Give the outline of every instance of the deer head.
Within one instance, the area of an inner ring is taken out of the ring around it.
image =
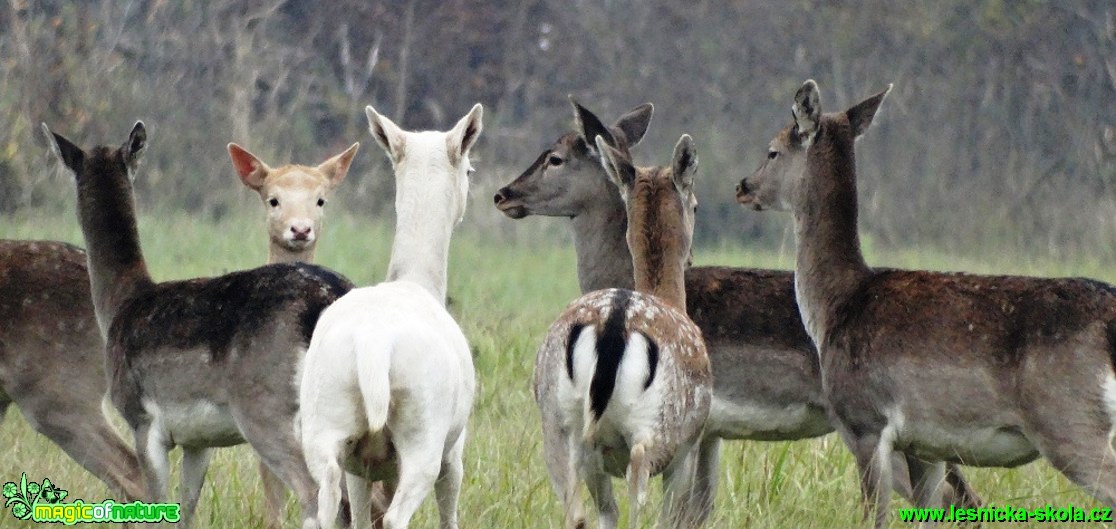
[[[653,106],[649,103],[638,106],[619,118],[611,127],[606,127],[598,117],[570,96],[576,122],[575,132],[564,135],[550,148],[544,151],[529,168],[512,182],[498,191],[494,197],[495,206],[508,216],[516,219],[531,215],[574,217],[589,209],[597,207],[609,207],[617,203],[616,188],[610,183],[600,164],[600,154],[594,142],[599,135],[609,145],[625,151],[639,143],[645,135],[653,114]]]
[[[821,115],[819,88],[814,80],[807,80],[795,94],[792,109],[793,123],[777,134],[769,144],[766,159],[753,174],[741,180],[736,189],[738,202],[758,210],[769,209],[790,212],[795,204],[804,203],[803,186],[809,165],[832,166],[835,161],[828,159],[844,151],[833,142],[843,142],[860,137],[869,127],[880,105],[891,89],[890,84],[887,89],[840,113]],[[808,155],[813,145],[815,154],[826,159],[808,163]]]
[[[360,144],[355,143],[345,151],[313,167],[290,164],[273,169],[253,154],[235,143],[229,143],[228,150],[233,166],[244,185],[258,193],[267,212],[268,232],[273,254],[312,252],[322,225],[325,205],[333,190],[343,181]]]

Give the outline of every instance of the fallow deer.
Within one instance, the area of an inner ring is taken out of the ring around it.
[[[12,402],[16,404],[29,424],[56,444],[71,457],[127,500],[141,499],[145,491],[136,456],[108,421],[102,406],[107,389],[104,371],[104,342],[97,324],[91,300],[85,251],[62,242],[0,240],[0,321],[5,322],[0,327],[0,418]]]
[[[54,153],[76,176],[78,218],[86,242],[93,304],[99,327],[105,337],[110,399],[132,429],[149,501],[162,501],[166,497],[169,449],[183,446],[182,495],[184,525],[190,524],[213,448],[248,442],[274,473],[296,492],[304,512],[303,527],[312,527],[311,513],[317,512],[313,480],[308,472],[295,435],[294,422],[298,408],[295,376],[320,312],[352,287],[344,277],[323,268],[305,264],[277,264],[217,277],[157,283],[150,278],[139,243],[132,182],[147,141],[144,123],[138,121],[121,147],[100,146],[86,151],[42,125]]]
[[[686,269],[685,283],[688,314],[702,331],[715,377],[712,404],[700,450],[697,490],[706,514],[711,510],[718,480],[720,440],[786,441],[813,438],[835,431],[825,411],[816,352],[801,320],[795,299],[793,271],[701,266]],[[611,184],[590,137],[600,136],[622,153],[639,143],[648,129],[654,107],[641,104],[607,127],[594,113],[571,99],[577,129],[562,136],[522,174],[494,195],[495,206],[514,220],[531,215],[570,217],[573,230],[579,279],[582,294],[606,288],[631,288],[634,283],[632,256],[625,241],[626,211],[617,187]],[[952,463],[947,476],[950,486],[943,492],[951,502],[964,506],[978,506],[981,502]],[[894,488],[909,499],[912,493],[904,459],[896,455]]]
[[[841,434],[857,461],[867,516],[875,512],[876,528],[886,525],[892,452],[904,453],[910,465],[918,505],[935,506],[945,461],[975,466],[1014,467],[1044,456],[1061,472],[1111,507],[1116,507],[1116,455],[1111,444],[1116,419],[1116,287],[1092,280],[978,275],[897,270],[873,270],[866,265],[859,245],[854,142],[866,131],[891,87],[840,113],[822,114],[817,84],[809,79],[794,96],[793,122],[770,142],[766,162],[737,186],[737,200],[756,209],[789,210],[793,213],[797,248],[795,290],[805,327],[818,348],[824,392]]]
[[[333,191],[342,182],[359,147],[359,143],[355,143],[346,150],[314,167],[292,164],[272,168],[254,155],[235,143],[230,143],[227,148],[234,167],[244,185],[258,193],[266,209],[269,240],[269,263],[292,262],[312,263],[323,219],[324,207]]]
[[[267,213],[268,251],[268,263],[313,263],[317,243],[320,236],[326,202],[337,186],[343,182],[353,159],[359,148],[359,143],[355,143],[343,152],[313,167],[295,164],[288,164],[274,168],[236,143],[229,143],[227,149],[233,166],[243,185],[259,194]],[[259,467],[267,509],[267,526],[273,528],[280,526],[286,493],[282,482],[261,459]]]
[[[616,528],[617,511],[609,476],[625,476],[629,484],[629,527],[637,527],[650,476],[663,473],[665,493],[661,519],[671,527],[690,527],[701,521],[692,504],[693,463],[711,401],[712,377],[701,332],[684,313],[686,297],[682,276],[690,255],[696,199],[692,188],[698,158],[689,135],[683,135],[676,146],[670,167],[636,168],[624,152],[610,148],[599,135],[595,141],[610,179],[619,187],[627,208],[627,242],[631,248],[636,289],[608,289],[592,292],[572,302],[550,327],[537,356],[533,391],[542,416],[546,462],[554,485],[565,507],[566,528],[584,528],[579,483],[584,480],[594,498],[602,529]]]
[[[479,103],[448,132],[407,132],[369,106],[366,110],[372,135],[388,154],[394,167],[396,184],[396,230],[386,283],[350,291],[322,313],[306,356],[300,390],[302,446],[311,472],[319,485],[319,527],[332,528],[339,506],[341,478],[344,472],[354,521],[361,527],[369,521],[369,482],[382,480],[394,494],[383,519],[386,529],[403,529],[433,487],[443,529],[457,529],[457,503],[463,475],[463,451],[476,382],[470,347],[463,333],[445,307],[449,244],[453,229],[464,217],[471,166],[469,153],[482,131],[482,108]]]

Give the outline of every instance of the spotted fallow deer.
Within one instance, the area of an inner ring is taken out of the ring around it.
[[[244,185],[258,193],[267,211],[267,229],[269,237],[269,263],[292,262],[312,263],[323,220],[324,207],[333,191],[344,179],[360,144],[355,143],[343,152],[315,166],[307,166],[292,164],[272,168],[254,155],[235,143],[229,143],[228,150],[233,166]]]
[[[268,263],[313,263],[315,251],[323,222],[324,208],[335,188],[343,182],[360,145],[355,143],[343,152],[315,166],[289,164],[273,168],[258,157],[236,143],[229,143],[227,148],[233,167],[244,186],[257,192],[267,212]],[[269,529],[281,526],[286,493],[282,482],[261,459],[259,468],[267,509],[266,518]]]
[[[302,447],[311,472],[319,486],[318,524],[331,529],[339,507],[341,479],[344,473],[354,521],[362,528],[369,520],[369,483],[382,480],[394,494],[383,518],[385,529],[404,529],[428,493],[434,488],[442,529],[457,529],[457,500],[463,477],[463,450],[476,384],[471,352],[463,332],[445,308],[449,246],[452,232],[465,213],[469,176],[472,171],[469,155],[482,130],[482,107],[479,103],[448,132],[406,132],[369,106],[366,110],[372,135],[392,160],[396,184],[396,230],[386,282],[349,292],[322,313],[306,356],[300,387]]]
[[[812,438],[835,431],[825,411],[816,352],[799,316],[792,271],[703,266],[687,268],[685,278],[687,313],[702,331],[715,377],[712,404],[700,450],[697,488],[706,516],[712,508],[719,469],[720,440],[784,441]],[[495,194],[494,203],[505,215],[517,219],[532,215],[570,217],[574,237],[579,281],[582,293],[608,288],[631,288],[635,282],[631,254],[625,241],[626,211],[617,187],[610,183],[595,146],[587,139],[600,135],[610,145],[623,152],[641,142],[651,120],[653,108],[649,103],[636,107],[608,127],[591,111],[571,99],[577,129],[562,136],[522,174]],[[980,500],[968,486],[958,468],[950,464],[943,495],[958,506],[979,506]],[[905,459],[896,454],[894,488],[906,498],[912,497]]]
[[[1043,456],[1061,472],[1111,507],[1116,507],[1116,455],[1111,444],[1116,418],[1116,287],[1087,279],[990,276],[899,270],[873,270],[865,264],[858,238],[854,141],[867,130],[890,88],[838,113],[822,114],[817,84],[810,79],[794,94],[793,122],[770,142],[766,161],[737,187],[737,200],[756,209],[791,210],[794,218],[796,244],[796,294],[806,329],[818,347],[824,391],[842,436],[857,460],[867,515],[874,512],[877,528],[886,526],[888,490],[885,486],[894,451],[908,455],[919,505],[934,507],[945,461],[977,466],[1014,467]]]
[[[126,500],[136,500],[143,497],[145,489],[135,454],[109,423],[102,407],[107,388],[104,372],[104,343],[93,311],[85,251],[62,242],[0,240],[0,321],[5,322],[0,327],[0,419],[10,404],[15,403],[28,423]]]
[[[183,523],[189,525],[213,448],[248,442],[274,473],[296,492],[303,510],[303,527],[312,527],[316,503],[314,482],[307,470],[295,435],[294,422],[298,409],[296,373],[320,312],[352,287],[344,277],[323,268],[305,264],[277,264],[217,277],[158,283],[149,276],[139,243],[132,182],[146,144],[146,128],[138,121],[121,147],[100,146],[86,151],[43,126],[54,154],[75,174],[78,218],[87,247],[92,301],[98,324],[105,338],[110,399],[132,430],[149,501],[162,501],[166,498],[169,449],[183,447],[182,485]]]
[[[698,157],[688,134],[678,141],[670,167],[635,168],[626,154],[610,147],[598,135],[596,143],[609,176],[621,191],[627,210],[627,241],[633,257],[636,289],[608,289],[591,292],[572,302],[552,325],[538,351],[534,379],[534,394],[542,416],[545,457],[552,481],[565,508],[566,527],[570,529],[585,527],[579,487],[583,480],[589,488],[603,529],[616,528],[618,515],[609,476],[625,476],[629,484],[629,527],[637,528],[650,477],[663,473],[665,494],[661,520],[669,527],[692,527],[701,521],[690,503],[697,446],[709,411],[713,378],[701,332],[685,314],[686,295],[682,275],[690,256],[696,200],[693,189]]]

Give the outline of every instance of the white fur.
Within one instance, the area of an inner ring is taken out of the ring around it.
[[[718,432],[726,438],[733,439],[745,439],[759,432],[792,432],[801,430],[806,425],[811,424],[813,418],[818,414],[806,403],[796,403],[781,407],[752,405],[746,403],[742,404],[728,399],[718,398],[715,394],[711,402],[708,426],[709,430]],[[822,417],[823,425],[816,428],[827,432],[829,427]]]
[[[480,130],[481,109],[479,104],[449,132],[406,133],[368,106],[372,134],[389,154],[395,166],[397,226],[387,283],[351,291],[325,310],[317,324],[302,368],[300,424],[303,448],[310,471],[319,484],[319,525],[332,528],[338,508],[342,468],[347,472],[353,518],[361,526],[368,524],[369,500],[363,480],[382,480],[398,468],[396,491],[383,521],[387,529],[403,529],[432,487],[436,489],[443,529],[456,529],[456,504],[462,477],[462,457],[466,425],[475,393],[475,375],[469,343],[444,306],[448,247],[452,230],[464,213],[469,171],[468,151]],[[393,461],[383,449],[388,443],[396,449]]]
[[[1111,373],[1107,373],[1102,382],[1102,388],[1104,403],[1109,415],[1110,420],[1116,426],[1116,377]]]

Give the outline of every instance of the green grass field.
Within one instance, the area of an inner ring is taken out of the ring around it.
[[[470,426],[460,517],[462,528],[561,528],[561,510],[551,488],[543,465],[539,419],[529,388],[536,347],[547,327],[566,304],[578,295],[572,249],[561,235],[553,241],[521,236],[516,243],[468,225],[478,212],[470,211],[463,230],[455,238],[450,263],[451,308],[472,343],[478,374],[478,393]],[[792,443],[728,442],[725,446],[717,506],[710,528],[861,527],[854,463],[837,436],[828,437]],[[146,256],[157,281],[209,275],[260,265],[267,258],[261,220],[255,208],[216,224],[199,223],[182,214],[143,213],[139,223]],[[0,426],[0,481],[18,480],[22,471],[33,481],[47,477],[70,492],[70,498],[97,502],[110,496],[107,488],[32,429],[14,408]],[[253,454],[244,446],[217,451],[202,497],[197,528],[262,528],[263,499]],[[340,213],[343,208],[331,210],[317,261],[348,276],[359,285],[371,285],[384,277],[390,250],[391,226],[359,215]],[[1089,509],[1098,504],[1042,461],[1016,469],[966,469],[967,475],[988,503],[1030,507],[1071,504]],[[994,255],[981,258],[946,256],[924,249],[879,253],[868,244],[869,262],[875,265],[1048,275],[1083,275],[1116,282],[1116,275],[1098,263],[1069,258],[1059,263],[1035,261],[1019,255]],[[82,244],[73,213],[53,217],[37,214],[5,220],[4,238],[60,239]],[[790,268],[793,248],[779,254],[724,247],[695,250],[696,263]],[[437,513],[430,497],[413,522],[413,527],[436,527]],[[626,523],[625,488],[620,480],[615,483],[622,514],[621,523]],[[298,527],[299,508],[292,499],[288,508],[288,527]],[[0,527],[20,527],[8,513],[0,513]],[[536,220],[518,222],[514,229],[531,234]],[[562,233],[553,222],[537,233]],[[655,508],[648,508],[644,526],[651,527]],[[906,504],[893,496],[893,510]],[[657,504],[657,484],[650,505]],[[893,527],[903,527],[892,515]]]

